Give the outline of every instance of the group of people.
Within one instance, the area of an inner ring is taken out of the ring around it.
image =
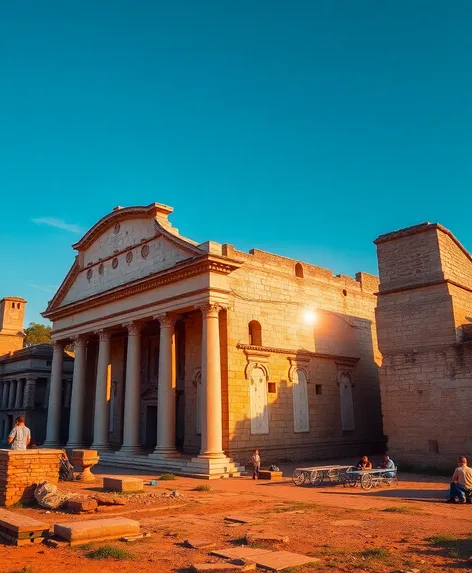
[[[367,456],[363,456],[356,464],[357,470],[361,471],[372,470],[373,467],[371,462]],[[377,469],[395,470],[395,465],[393,461],[390,456],[386,454],[383,461]],[[391,478],[395,477],[394,471],[388,471],[385,473],[385,477]]]

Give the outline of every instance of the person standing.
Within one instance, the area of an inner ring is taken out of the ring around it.
[[[252,464],[253,468],[253,475],[252,479],[258,479],[260,470],[261,462],[258,449],[253,450],[253,455],[250,459],[249,462]]]
[[[459,503],[464,503],[468,502],[471,503],[470,495],[472,491],[472,469],[467,464],[467,460],[464,456],[458,457],[458,466],[454,472],[450,486],[448,503],[455,503],[457,498]]]
[[[8,442],[11,446],[11,450],[26,450],[31,440],[31,434],[30,429],[25,426],[25,420],[24,416],[20,416],[16,419],[16,423],[8,437]]]

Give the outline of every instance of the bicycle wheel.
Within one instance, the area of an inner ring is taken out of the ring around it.
[[[305,480],[305,472],[302,470],[294,470],[292,477],[292,480],[295,485],[300,486],[304,484]]]
[[[331,483],[337,483],[340,481],[341,475],[340,471],[337,469],[330,469],[332,470],[328,470],[327,475],[328,478]]]
[[[373,478],[371,474],[365,473],[367,474],[363,474],[360,481],[362,489],[366,490],[370,490],[373,486]]]
[[[315,470],[310,473],[310,481],[313,486],[317,486],[321,484],[323,480],[323,476],[322,472],[318,471]]]

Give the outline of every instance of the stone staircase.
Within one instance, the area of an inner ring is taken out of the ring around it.
[[[153,471],[166,472],[193,477],[205,479],[216,479],[234,477],[238,477],[246,471],[244,467],[237,464],[230,458],[207,459],[196,457],[192,457],[179,454],[170,456],[164,456],[153,454],[145,454],[125,455],[113,452],[102,452],[100,455],[100,463],[106,465],[114,467],[148,471]]]

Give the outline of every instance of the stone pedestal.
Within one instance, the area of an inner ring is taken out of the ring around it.
[[[99,462],[99,456],[97,450],[72,450],[72,458],[73,464],[81,467],[82,469],[81,473],[77,476],[77,480],[84,482],[94,482],[96,478],[91,472],[91,468]]]

